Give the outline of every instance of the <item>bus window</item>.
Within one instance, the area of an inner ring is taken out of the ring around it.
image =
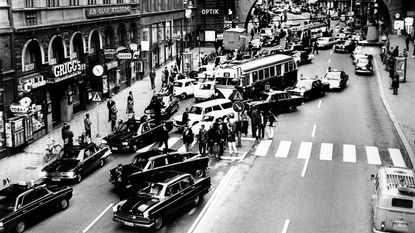
[[[216,78],[216,80],[215,84],[220,85],[226,85],[226,82],[227,78]]]
[[[252,77],[253,82],[259,81],[258,80],[258,75],[257,71],[253,71],[255,72],[252,72],[253,78]]]
[[[239,80],[229,79],[228,80],[228,85],[233,86],[237,85],[238,87],[239,85]]]
[[[282,70],[281,72],[282,65],[278,65],[277,64],[276,69],[277,76],[281,76],[281,74]]]
[[[270,76],[273,77],[275,76],[275,67],[273,66],[274,67],[270,67]]]
[[[259,70],[259,80],[263,80],[264,78],[264,71],[263,70]]]
[[[269,68],[265,68],[265,72],[264,75],[265,77],[263,78],[268,79],[270,77],[269,74]]]
[[[413,201],[411,200],[396,198],[392,198],[392,206],[397,207],[406,208],[411,209],[413,206]]]
[[[289,72],[288,67],[288,63],[285,63],[284,66],[284,73]]]

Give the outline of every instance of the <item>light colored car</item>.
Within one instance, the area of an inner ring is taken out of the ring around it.
[[[213,76],[215,69],[215,65],[213,64],[207,64],[209,65],[204,65],[200,66],[198,72],[197,77],[198,81],[210,78]]]
[[[184,99],[188,96],[190,96],[194,95],[195,86],[196,88],[198,83],[195,79],[186,78],[184,79],[177,80],[173,82],[173,92],[174,96],[179,96],[183,99]]]
[[[254,39],[252,40],[251,41],[252,45],[254,49],[261,49],[262,47],[262,41],[261,43],[260,39]]]
[[[373,68],[371,60],[369,56],[361,58],[358,58],[355,64],[355,73],[358,74],[362,74],[360,73],[367,74],[372,74]]]
[[[223,115],[224,114],[213,112],[210,113],[205,115],[204,115],[200,121],[192,126],[192,131],[196,137],[200,131],[201,125],[204,125],[206,130],[209,130],[212,125],[214,124],[217,119],[225,116],[229,116],[232,114],[233,114],[234,117],[237,116],[237,113],[232,113]]]
[[[325,75],[321,80],[325,86],[329,89],[340,89],[345,87],[348,80],[348,75],[343,71],[341,71],[334,69],[333,70],[327,71]]]
[[[334,38],[330,37],[322,37],[317,39],[317,44],[318,48],[332,48],[337,42],[338,41]]]
[[[213,81],[205,81],[207,82],[200,83],[196,89],[195,88],[194,96],[196,101],[206,100],[215,98],[215,82]]]

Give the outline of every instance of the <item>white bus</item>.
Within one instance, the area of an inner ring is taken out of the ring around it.
[[[278,54],[279,55],[274,55],[249,61],[241,64],[230,65],[218,68],[214,73],[215,86],[218,92],[218,96],[224,98],[233,99],[234,90],[239,90],[243,95],[244,99],[248,99],[258,94],[262,91],[268,89],[281,90],[294,85],[297,80],[297,68],[293,57],[291,56]]]

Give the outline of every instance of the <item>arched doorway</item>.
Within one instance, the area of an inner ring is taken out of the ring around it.
[[[71,99],[72,97],[73,113],[78,112],[85,109],[86,105],[87,95],[85,83],[86,81],[86,77],[85,73],[80,75],[78,80],[71,85],[72,95]],[[70,42],[70,55],[71,59],[77,59],[81,61],[81,63],[86,63],[86,52],[85,43],[82,32],[75,32],[72,36]]]

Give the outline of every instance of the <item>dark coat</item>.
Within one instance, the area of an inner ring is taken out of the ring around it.
[[[192,143],[194,139],[194,135],[190,127],[188,130],[183,132],[183,143],[186,144],[190,144]]]
[[[392,80],[392,87],[395,88],[399,88],[399,75],[395,75]]]
[[[260,124],[260,120],[259,115],[256,109],[254,109],[251,114],[251,121],[252,125],[258,125]]]

